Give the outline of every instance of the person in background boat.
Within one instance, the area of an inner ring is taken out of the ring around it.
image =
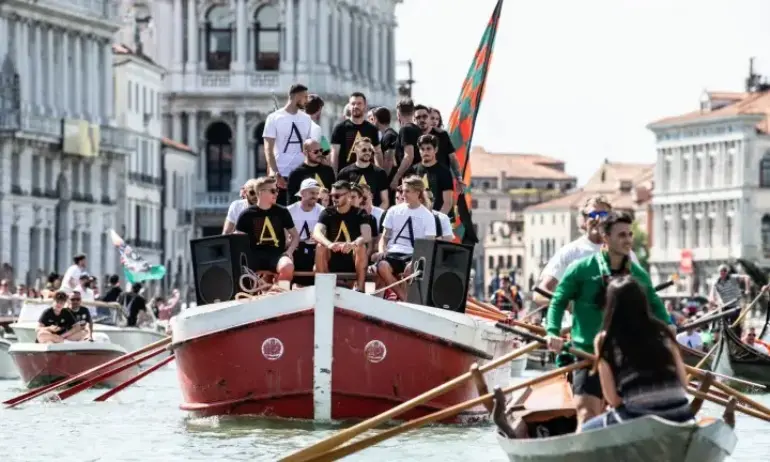
[[[564,314],[569,303],[573,302],[572,325],[570,335],[575,347],[589,353],[593,353],[593,341],[602,326],[602,308],[605,304],[605,297],[609,279],[616,276],[630,275],[639,282],[646,291],[655,316],[666,324],[670,324],[670,318],[662,302],[656,293],[647,272],[630,258],[633,236],[631,228],[633,220],[629,214],[612,212],[602,220],[600,232],[605,244],[601,251],[589,255],[571,263],[564,273],[555,291],[547,312],[546,326],[548,347],[551,351],[561,352],[564,342],[560,335]],[[602,390],[598,376],[590,374],[583,368],[574,373],[572,385],[578,416],[578,423],[582,424],[603,411]]]
[[[81,274],[86,272],[87,258],[85,254],[78,254],[73,259],[73,263],[65,272],[62,278],[61,287],[66,291],[70,291],[78,287]]]
[[[83,339],[93,341],[93,321],[90,310],[81,304],[82,300],[83,300],[82,295],[77,289],[69,295],[69,309],[72,313],[76,321],[81,327],[85,329],[86,333]]]
[[[563,277],[567,268],[571,263],[587,256],[592,255],[600,251],[603,245],[603,239],[601,231],[601,222],[612,210],[612,205],[603,195],[592,195],[585,201],[578,219],[578,224],[584,235],[560,248],[551,258],[541,273],[538,287],[551,293]],[[533,299],[538,306],[544,306],[550,303],[548,299],[537,293],[533,293]],[[639,262],[633,250],[630,253],[631,261],[638,264]]]
[[[745,344],[751,347],[755,350],[766,355],[770,355],[770,352],[766,346],[762,343],[757,340],[757,336],[756,331],[754,327],[750,327],[747,332],[743,340]]]
[[[722,307],[723,310],[728,310],[740,306],[741,294],[750,295],[751,279],[748,275],[731,274],[727,265],[723,264],[719,266],[717,280],[712,286],[709,297],[709,302],[712,307]],[[739,312],[725,318],[727,322],[732,322],[739,316]],[[744,286],[744,290],[741,289],[741,282]]]
[[[518,286],[512,284],[511,278],[508,276],[501,276],[501,287],[499,288],[492,294],[491,301],[498,309],[511,312],[515,319],[518,318],[518,314],[522,306],[522,300]]]
[[[59,290],[61,285],[61,277],[57,272],[52,272],[48,274],[46,281],[47,281],[44,288],[41,292],[41,297],[44,299],[52,299],[55,292]]]
[[[236,231],[248,234],[255,257],[251,262],[251,270],[257,273],[266,271],[277,274],[279,280],[289,281],[293,279],[294,266],[292,258],[299,244],[299,234],[296,228],[291,215],[286,208],[276,203],[279,192],[276,179],[272,177],[262,177],[255,182],[256,205],[250,207],[242,213],[236,226]]]
[[[222,234],[229,234],[234,232],[237,221],[241,214],[250,206],[256,204],[255,189],[256,179],[250,179],[244,184],[239,193],[239,199],[234,200],[229,206],[223,227]]]
[[[351,183],[346,181],[338,181],[334,183],[331,196],[334,206],[326,209],[320,214],[318,221],[313,232],[313,239],[317,242],[315,266],[317,273],[342,272],[354,272],[356,276],[356,289],[362,293],[365,288],[366,271],[368,264],[367,244],[371,239],[370,216],[362,210],[352,206],[351,201]]]
[[[85,272],[80,275],[79,279],[79,283],[77,287],[73,289],[78,291],[81,293],[84,300],[92,301],[95,300],[94,292],[91,288],[91,284],[92,278],[89,274]]]
[[[686,321],[686,317],[676,310],[676,306],[673,300],[666,300],[665,305],[666,309],[669,314],[671,318],[671,323],[676,326],[682,326]]]
[[[422,203],[425,187],[423,181],[419,177],[414,176],[403,179],[403,192],[404,202],[388,209],[383,220],[383,231],[380,238],[378,254],[373,257],[377,263],[377,274],[380,285],[387,286],[394,284],[398,281],[397,277],[402,276],[407,266],[411,262],[416,239],[436,239],[435,217]],[[406,300],[406,292],[402,283],[391,288],[401,300]]]
[[[666,324],[659,319],[658,314],[653,315],[648,299],[650,291],[646,284],[641,284],[632,274],[613,278],[608,284],[601,331],[595,337],[593,344],[597,359],[591,374],[598,374],[604,399],[611,406],[611,410],[584,423],[579,431],[585,431],[601,428],[631,419],[652,415],[675,422],[688,422],[694,418],[686,393],[687,381],[685,367],[672,333]]]
[[[36,341],[39,343],[61,343],[66,340],[75,341],[79,341],[85,339],[87,334],[83,326],[77,323],[75,318],[71,311],[66,308],[68,296],[66,292],[57,291],[54,296],[52,306],[44,310],[38,320],[38,326],[36,330]]]
[[[293,255],[294,271],[309,272],[314,271],[316,250],[316,243],[313,239],[313,231],[324,208],[318,202],[320,188],[318,182],[312,178],[305,178],[301,184],[296,195],[300,197],[300,201],[293,204],[287,208],[298,231],[298,237],[300,241]],[[293,278],[293,284],[304,286],[312,285],[314,278],[307,275]]]
[[[439,211],[433,209],[433,195],[430,190],[426,189],[423,196],[423,204],[434,216],[436,222],[437,238],[438,240],[453,241],[455,237],[449,216]]]
[[[118,275],[110,275],[108,279],[108,287],[105,291],[97,300],[107,303],[116,302],[123,291],[120,285],[120,279]]]
[[[127,313],[127,327],[137,327],[140,323],[140,315],[146,315],[147,307],[145,298],[141,294],[143,287],[141,283],[133,283],[131,286],[131,291],[122,293],[119,297],[118,302],[123,308],[124,313]]]
[[[315,180],[318,186],[323,188],[330,187],[335,180],[335,175],[332,167],[323,163],[324,155],[320,145],[315,139],[309,139],[304,142],[303,147],[304,159],[304,163],[291,172],[288,178],[288,191],[291,196],[290,203],[295,203],[298,199],[301,186],[306,179],[311,179]]]
[[[158,320],[167,321],[171,319],[175,314],[175,310],[177,310],[181,296],[179,289],[173,289],[170,298],[167,299],[163,297],[156,297],[155,307],[157,311],[155,311],[156,317]]]
[[[676,341],[680,344],[694,350],[703,350],[703,341],[701,335],[694,328],[690,328],[676,335]]]

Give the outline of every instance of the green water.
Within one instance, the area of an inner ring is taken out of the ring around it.
[[[86,391],[63,402],[31,402],[14,409],[0,411],[0,462],[30,462],[59,460],[63,462],[119,462],[270,461],[331,434],[335,428],[288,422],[266,421],[252,418],[194,419],[178,409],[180,398],[173,364],[147,377],[143,382],[118,394],[106,403],[89,402],[101,392]],[[378,462],[383,461],[456,462],[479,461],[502,462],[507,460],[497,445],[493,429],[489,427],[428,427],[381,444],[344,460]],[[770,424],[738,415],[737,425],[739,442],[731,461],[759,462],[770,458],[770,440],[767,436]],[[22,391],[18,381],[0,381],[0,399],[5,400]],[[770,394],[757,398],[770,405]],[[706,411],[716,412],[716,408],[706,405]]]

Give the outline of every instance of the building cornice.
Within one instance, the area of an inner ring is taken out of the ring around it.
[[[756,124],[764,120],[768,116],[765,114],[758,113],[756,114],[740,114],[717,116],[711,116],[704,114],[703,116],[691,119],[673,120],[669,122],[654,122],[646,126],[646,128],[656,133],[672,129],[678,129],[692,127],[699,127],[709,125],[717,125],[721,124],[741,122],[752,125]]]

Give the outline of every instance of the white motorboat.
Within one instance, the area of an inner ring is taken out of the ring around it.
[[[19,373],[9,352],[12,342],[0,337],[0,380],[19,379]]]

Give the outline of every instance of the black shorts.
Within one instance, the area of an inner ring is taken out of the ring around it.
[[[294,269],[295,271],[310,272],[314,271],[316,245],[303,242],[301,242],[294,253],[293,257]],[[294,278],[292,282],[299,285],[306,286],[313,285],[314,279],[312,276],[300,276]]]
[[[394,275],[401,275],[405,271],[406,267],[412,260],[412,255],[408,254],[387,252],[382,258],[384,260],[391,266]]]
[[[598,373],[591,375],[590,373],[590,369],[584,368],[573,371],[572,385],[573,395],[586,395],[595,397],[603,400],[603,394],[601,388],[600,378]]]
[[[329,271],[332,273],[353,273],[356,271],[355,260],[353,252],[349,253],[335,252],[330,251],[329,266]]]
[[[254,264],[251,269],[256,272],[263,271],[267,271],[277,273],[277,268],[279,261],[283,255],[283,253],[279,251],[257,250],[255,254]]]

